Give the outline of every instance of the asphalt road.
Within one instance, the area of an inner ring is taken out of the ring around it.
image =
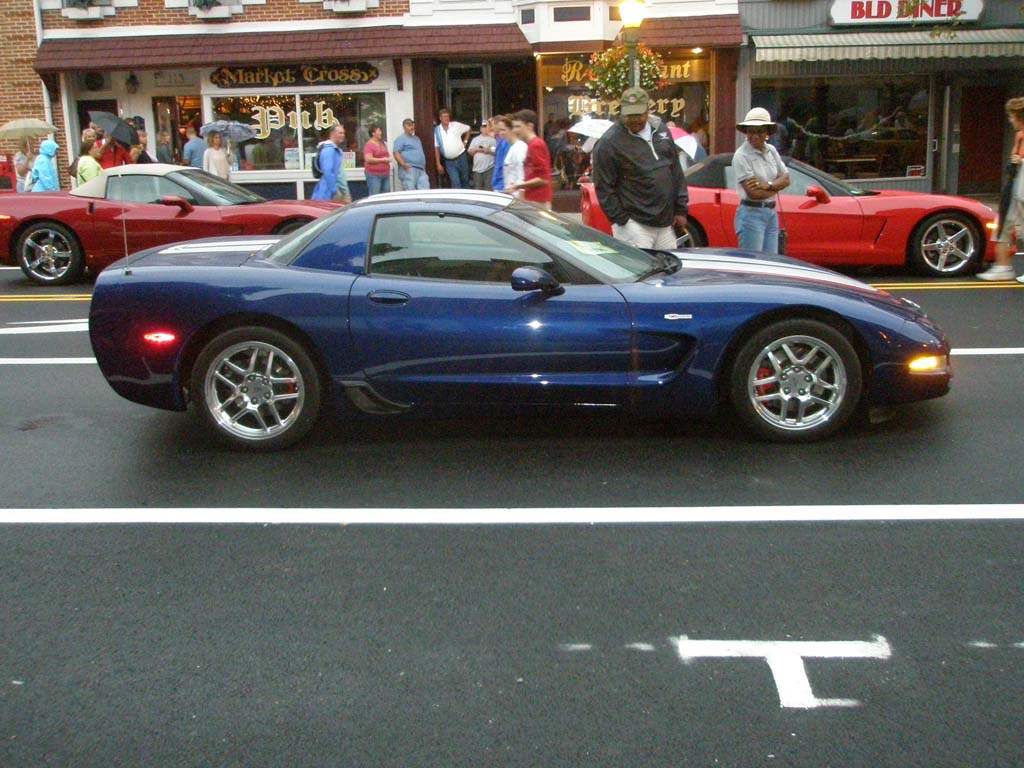
[[[727,509],[716,524],[519,526],[0,525],[0,762],[1,766],[647,766],[1018,766],[1024,763],[1024,600],[1024,525],[1020,521],[729,523]],[[39,290],[7,269],[0,272],[0,509],[192,507],[678,507],[912,504],[1019,504],[1024,501],[1024,415],[1019,396],[1024,354],[958,354],[952,395],[899,410],[888,422],[853,429],[824,444],[789,448],[752,442],[727,420],[637,424],[615,417],[425,422],[384,420],[329,424],[291,452],[243,457],[204,445],[186,416],[135,406],[113,394],[93,365],[66,362],[92,356],[85,332],[11,333],[85,319],[89,286]],[[889,274],[871,277],[925,306],[964,351],[1024,348],[1024,288],[926,281]],[[14,366],[9,358],[64,358],[65,362]]]

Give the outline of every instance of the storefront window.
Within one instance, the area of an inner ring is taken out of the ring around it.
[[[241,171],[284,170],[309,170],[323,131],[338,122],[345,126],[348,145],[345,157],[346,168],[362,167],[362,156],[358,150],[369,137],[369,125],[377,124],[387,131],[384,93],[327,94],[273,94],[253,96],[216,97],[212,99],[214,120],[232,120],[253,126],[257,136],[234,145],[232,153],[233,163]]]
[[[779,123],[779,129],[772,139],[779,151],[842,178],[858,179],[924,176],[926,171],[929,106],[929,85],[926,77],[900,79],[854,78],[828,82],[799,80],[755,81],[752,90],[752,106],[766,107]]]
[[[376,125],[382,127],[384,141],[388,140],[384,93],[359,93],[354,94],[303,95],[300,100],[303,113],[312,116],[314,124],[332,124],[337,121],[345,127],[346,145],[343,160],[347,168],[363,167],[362,148],[370,138],[370,127]],[[303,133],[303,146],[306,168],[310,166],[320,140],[320,132],[311,130]]]
[[[551,151],[557,177],[562,169],[563,185],[574,185],[574,178],[586,171],[586,156],[575,150],[571,143],[581,144],[583,139],[566,129],[583,117],[618,118],[618,101],[607,102],[590,97],[586,87],[587,56],[551,57],[541,59],[540,76],[544,91],[544,113],[546,118],[543,133]],[[710,95],[710,71],[707,56],[681,59],[664,54],[662,78],[668,83],[661,89],[651,94],[651,113],[696,136],[707,150]]]

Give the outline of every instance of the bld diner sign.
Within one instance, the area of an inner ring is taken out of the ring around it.
[[[379,75],[377,68],[366,62],[347,64],[320,64],[246,67],[222,67],[211,73],[210,82],[221,88],[236,88],[259,87],[277,88],[303,86],[332,86],[359,85],[371,83],[377,79]]]
[[[922,23],[937,23],[957,21],[978,21],[983,9],[983,0],[834,0],[831,9],[831,16],[834,24],[868,24],[899,23],[903,24]]]

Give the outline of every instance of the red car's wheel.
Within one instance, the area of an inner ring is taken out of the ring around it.
[[[911,237],[909,251],[911,265],[921,273],[932,276],[950,277],[963,275],[975,269],[980,262],[984,244],[976,223],[964,214],[953,212],[947,212],[930,216],[918,225]]]
[[[26,276],[38,284],[47,285],[59,285],[80,281],[84,268],[84,255],[80,244],[72,231],[65,226],[56,222],[42,221],[28,226],[19,236],[15,248],[19,265]]]

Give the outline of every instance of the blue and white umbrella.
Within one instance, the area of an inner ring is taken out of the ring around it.
[[[205,138],[209,133],[214,132],[219,133],[225,141],[236,144],[255,137],[256,133],[255,127],[236,121],[222,120],[218,120],[204,125],[200,128],[200,135]]]

